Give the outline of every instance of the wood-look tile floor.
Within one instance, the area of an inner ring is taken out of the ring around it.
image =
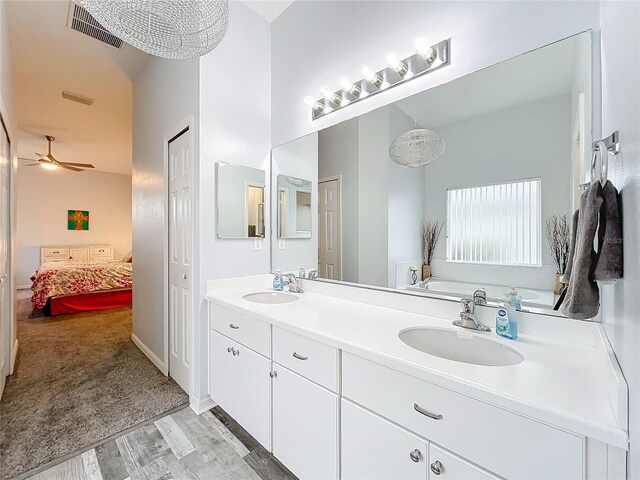
[[[198,416],[188,407],[141,426],[121,436],[29,477],[38,480],[162,480],[166,479],[267,480],[293,480],[297,478],[218,406]]]

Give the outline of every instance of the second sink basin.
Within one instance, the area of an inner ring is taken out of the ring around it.
[[[524,358],[517,350],[500,342],[469,332],[439,328],[417,327],[403,330],[399,334],[399,339],[409,346],[420,351],[442,358],[471,364],[489,366],[505,366],[514,365],[522,362]]]
[[[270,304],[279,304],[290,303],[298,300],[297,296],[288,293],[280,292],[257,292],[242,296],[245,300],[257,303]]]

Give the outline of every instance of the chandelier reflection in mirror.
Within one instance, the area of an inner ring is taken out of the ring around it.
[[[159,1],[155,0],[79,0],[83,7],[106,29],[118,37],[135,47],[150,54],[169,59],[186,59],[202,56],[213,50],[223,39],[227,31],[229,15],[229,1],[193,0]]]
[[[409,167],[420,167],[431,163],[445,151],[445,143],[443,138],[435,131],[425,129],[415,128],[398,136],[393,142],[389,150],[389,154],[392,161],[402,166]]]
[[[312,121],[316,119],[400,84],[414,79],[422,75],[450,64],[450,55],[449,38],[431,46],[423,39],[418,39],[415,44],[415,53],[403,59],[394,54],[388,54],[387,59],[388,67],[378,71],[373,70],[370,66],[364,66],[361,71],[363,78],[355,82],[346,77],[341,80],[341,89],[334,92],[328,87],[322,87],[321,92],[323,98],[317,100],[310,96],[304,97],[304,103],[311,108]]]

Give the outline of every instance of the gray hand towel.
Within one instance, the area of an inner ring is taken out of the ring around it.
[[[594,241],[598,225],[600,208],[603,202],[601,182],[596,181],[581,195],[576,236],[576,240],[574,256],[569,283],[565,300],[559,310],[569,318],[584,320],[591,319],[597,315],[599,308],[599,292],[597,284],[594,280],[593,275],[597,258],[594,249]]]
[[[623,274],[623,246],[618,197],[618,192],[611,182],[607,181],[602,190],[603,203],[600,212],[600,219],[598,229],[598,247],[597,260],[594,272],[594,279],[597,281],[610,281],[622,278]]]
[[[576,241],[579,212],[579,210],[576,210],[572,217],[571,240],[570,238],[569,253],[567,263],[565,271],[560,280],[563,284],[567,285],[570,281],[575,252]]]

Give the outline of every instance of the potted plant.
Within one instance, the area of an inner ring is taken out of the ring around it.
[[[567,218],[567,215],[553,215],[546,220],[546,236],[553,261],[556,268],[556,276],[554,293],[559,295],[562,291],[563,285],[560,279],[566,270],[569,252],[570,230]]]
[[[423,281],[431,276],[431,263],[440,234],[445,223],[435,222],[426,222],[423,227],[423,264],[422,274]]]

